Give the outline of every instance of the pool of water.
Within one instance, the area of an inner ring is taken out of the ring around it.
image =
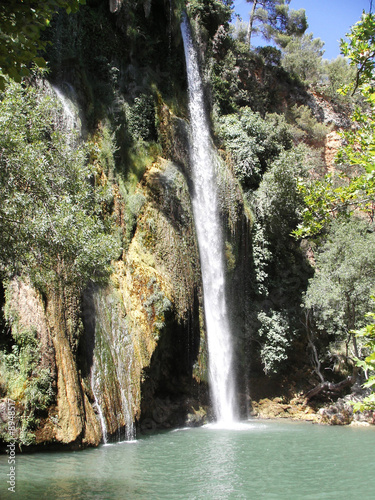
[[[213,426],[191,429],[181,429],[142,437],[136,441],[112,444],[82,451],[27,454],[16,454],[16,494],[7,492],[6,475],[10,470],[6,456],[0,456],[0,498],[45,499],[124,499],[128,500],[187,499],[217,500],[222,499],[355,499],[375,499],[375,427],[333,427],[286,421],[255,421],[243,423],[230,431]]]

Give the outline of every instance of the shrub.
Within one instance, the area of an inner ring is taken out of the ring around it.
[[[266,119],[262,119],[259,113],[254,113],[249,107],[244,107],[238,113],[224,116],[219,119],[219,135],[227,148],[231,152],[234,162],[234,170],[237,177],[245,188],[254,188],[258,186],[262,176],[273,160],[284,150],[290,149],[292,145],[292,141],[287,124],[282,116],[274,114],[266,115]]]
[[[282,367],[283,363],[288,359],[288,348],[290,347],[293,334],[289,325],[289,320],[285,312],[273,311],[267,312],[269,313],[262,312],[258,314],[258,320],[260,323],[260,327],[258,332],[261,340],[262,345],[260,354],[265,373],[278,373]]]

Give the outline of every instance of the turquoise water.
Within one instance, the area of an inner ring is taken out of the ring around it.
[[[134,442],[118,443],[84,451],[25,455],[18,454],[16,458],[16,494],[7,494],[6,475],[9,471],[6,456],[0,456],[0,498],[41,499],[119,499],[133,500],[166,499],[203,499],[208,500],[231,499],[355,499],[375,499],[375,428],[331,427],[295,422],[256,421],[244,424],[237,431],[211,428],[182,429],[143,437]]]

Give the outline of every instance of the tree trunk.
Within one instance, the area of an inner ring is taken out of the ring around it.
[[[246,40],[247,45],[248,43],[249,49],[250,50],[251,48],[251,37],[253,28],[253,24],[255,16],[255,12],[258,1],[259,0],[253,0],[253,6],[250,15],[247,33]]]
[[[309,402],[312,398],[318,395],[322,392],[327,392],[337,394],[341,392],[345,388],[349,386],[353,386],[357,378],[358,368],[354,367],[353,371],[353,375],[348,377],[340,382],[335,384],[327,381],[319,384],[309,391],[305,396],[305,403]]]
[[[74,291],[69,291],[60,289],[51,289],[48,298],[46,312],[48,324],[54,347],[57,372],[57,403],[58,419],[56,433],[56,440],[62,443],[71,444],[73,443],[95,445],[99,444],[101,437],[101,431],[93,409],[85,392],[77,365],[76,355],[77,337],[77,328],[79,309],[79,300]]]

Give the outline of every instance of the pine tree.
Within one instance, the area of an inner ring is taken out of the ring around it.
[[[289,10],[289,6],[290,0],[247,0],[252,6],[247,33],[247,43],[251,49],[251,38],[253,33],[260,32],[268,40],[273,39],[277,44],[281,46],[285,44],[285,36],[289,37],[293,35],[302,35],[308,27],[304,9],[297,10]]]

